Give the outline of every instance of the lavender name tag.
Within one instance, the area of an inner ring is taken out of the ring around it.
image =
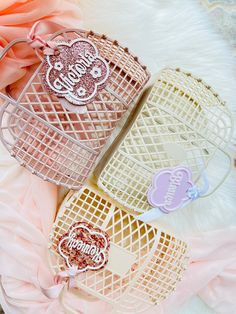
[[[148,191],[147,197],[149,202],[153,207],[157,207],[164,212],[167,213],[171,212],[182,206],[188,199],[189,201],[188,190],[194,185],[192,181],[192,176],[191,172],[188,168],[184,167],[178,167],[174,168],[170,168],[164,169],[153,176],[152,184]]]

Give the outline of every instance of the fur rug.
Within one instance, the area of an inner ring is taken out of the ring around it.
[[[192,73],[202,78],[214,88],[233,110],[235,109],[236,89],[236,67],[230,46],[216,31],[203,7],[195,0],[83,0],[79,0],[82,10],[85,29],[92,29],[105,34],[120,41],[123,45],[127,45],[148,67],[152,74],[153,81],[157,72],[164,67],[179,67]],[[171,229],[182,236],[192,235],[202,231],[225,227],[236,224],[235,170],[213,196],[206,199],[199,200],[193,205],[178,211],[170,216],[162,218],[159,222],[166,228]],[[197,296],[177,313],[179,314],[214,313]],[[210,182],[217,182],[227,167],[223,156],[217,156],[209,171]]]

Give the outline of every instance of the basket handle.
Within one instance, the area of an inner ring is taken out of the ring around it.
[[[22,43],[26,43],[29,41],[25,38],[20,38],[22,39],[16,39],[7,44],[6,48],[5,46],[4,48],[0,53],[0,60],[2,60],[8,52],[14,45]]]
[[[22,38],[20,39],[16,39],[7,44],[0,52],[0,61],[4,59],[6,55],[9,51],[14,45],[22,43],[26,43],[27,41],[27,39],[26,38]],[[9,101],[17,103],[16,102],[16,100],[10,97],[6,94],[2,92],[0,92],[0,98],[1,98],[6,101],[9,102]]]
[[[233,164],[233,160],[229,153],[225,152],[221,150],[224,155],[228,158],[228,163],[226,171],[225,171],[223,176],[222,178],[209,192],[202,195],[201,194],[201,198],[205,198],[213,194],[225,181],[229,175],[232,169]]]
[[[38,27],[42,22],[43,21],[39,20],[34,23],[29,32],[27,38],[19,38],[12,41],[1,51],[0,56],[0,60],[3,59],[7,52],[15,45],[21,43],[27,43],[32,46],[40,60],[43,60],[39,53],[38,52],[38,48],[46,47],[50,47],[46,41],[41,38],[41,36],[36,34],[36,30]],[[50,24],[53,22],[48,21],[45,23]]]
[[[0,61],[3,60],[12,47],[18,44],[27,43],[29,43],[29,39],[25,38],[18,38],[20,39],[16,39],[7,44],[0,52]],[[12,97],[11,97],[6,93],[0,92],[0,98],[9,102],[13,102],[16,104],[17,104],[17,100]],[[34,49],[36,55],[41,61],[43,60],[38,51],[38,49]]]

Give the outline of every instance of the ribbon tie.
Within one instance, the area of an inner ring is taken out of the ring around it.
[[[40,21],[37,21],[32,27],[27,37],[28,42],[34,50],[35,49],[42,49],[44,54],[49,55],[55,55],[55,54],[57,50],[57,46],[56,42],[50,41],[46,41],[39,35],[37,35],[36,30],[38,26],[40,23]]]
[[[59,272],[56,276],[55,274],[54,281],[55,285],[52,286],[48,288],[44,288],[39,284],[38,283],[39,288],[45,296],[51,299],[53,299],[58,298],[63,289],[68,284],[68,288],[72,288],[76,287],[76,281],[75,279],[77,275],[82,272],[75,266],[70,266],[67,270]]]
[[[197,199],[198,198],[202,196],[208,191],[209,187],[209,182],[205,173],[204,171],[202,174],[203,184],[204,185],[200,188],[199,188],[196,186],[194,186],[187,191],[188,196],[192,201]]]

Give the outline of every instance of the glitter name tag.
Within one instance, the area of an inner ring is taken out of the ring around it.
[[[109,76],[109,66],[105,59],[100,56],[97,47],[89,39],[80,38],[67,42],[58,42],[56,48],[57,53],[45,56],[45,61],[43,82],[48,92],[60,98],[63,98],[71,104],[77,106],[83,106],[92,101],[99,91],[105,87]]]
[[[91,225],[87,223],[83,222],[79,222],[72,225],[68,231],[61,238],[58,245],[58,251],[60,255],[64,258],[68,267],[76,266],[79,271],[93,270],[97,270],[104,267],[108,260],[108,252],[110,245],[109,237],[107,233],[98,228],[95,228]]]

